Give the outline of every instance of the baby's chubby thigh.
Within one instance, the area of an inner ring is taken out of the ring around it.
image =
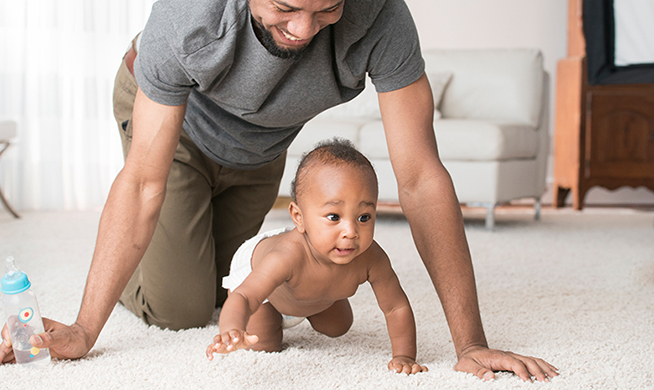
[[[282,328],[282,315],[267,301],[250,317],[246,329],[248,333],[259,337],[259,341],[248,348],[255,351],[276,352],[281,351],[283,333]]]
[[[353,322],[353,313],[349,302],[346,298],[335,302],[329,307],[323,311],[314,315],[307,317],[313,328],[317,331],[331,337],[338,337],[344,335],[350,328]]]

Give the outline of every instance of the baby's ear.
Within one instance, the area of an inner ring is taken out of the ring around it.
[[[300,209],[298,204],[297,203],[292,201],[289,205],[289,213],[293,221],[293,222],[299,233],[303,234],[304,233],[304,229],[301,209]]]

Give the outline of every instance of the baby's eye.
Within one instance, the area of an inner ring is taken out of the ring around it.
[[[339,215],[335,214],[330,214],[326,217],[331,221],[339,221],[340,219]]]
[[[365,215],[361,215],[358,219],[359,222],[366,222],[370,220],[371,219],[371,215],[369,214],[363,214]]]

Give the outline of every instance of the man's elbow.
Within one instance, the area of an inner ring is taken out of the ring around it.
[[[160,175],[154,176],[143,175],[143,172],[132,168],[128,163],[117,176],[114,186],[123,199],[127,196],[131,197],[140,205],[139,208],[149,214],[158,214],[165,198],[167,181],[167,176]]]
[[[163,203],[166,193],[166,182],[149,182],[141,185],[140,190],[141,197],[142,201],[146,204],[151,204],[160,207]]]
[[[413,198],[422,194],[432,194],[445,188],[448,189],[453,187],[451,176],[439,160],[431,162],[424,162],[404,171],[405,173],[400,172],[396,175],[398,187],[398,193],[400,201],[407,198]]]

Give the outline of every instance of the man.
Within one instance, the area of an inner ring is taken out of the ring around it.
[[[128,53],[117,75],[114,106],[126,154],[125,166],[112,186],[100,223],[98,238],[79,316],[71,327],[46,319],[47,332],[32,340],[37,347],[50,347],[53,357],[80,358],[90,350],[118,300],[149,324],[176,329],[205,325],[216,307],[226,298],[219,281],[227,273],[232,254],[244,240],[256,234],[278,191],[286,149],[306,121],[327,108],[349,100],[362,91],[366,75],[370,76],[377,91],[392,163],[398,182],[400,201],[413,233],[416,244],[442,302],[459,360],[455,368],[491,380],[494,370],[511,370],[526,381],[533,377],[542,381],[556,375],[555,368],[542,360],[488,349],[480,319],[473,272],[458,203],[450,177],[439,160],[432,124],[433,102],[413,22],[403,0],[201,0],[191,3],[180,0],[159,0],[135,49]],[[12,359],[5,343],[0,349],[3,360]],[[134,79],[130,72],[135,54]]]

